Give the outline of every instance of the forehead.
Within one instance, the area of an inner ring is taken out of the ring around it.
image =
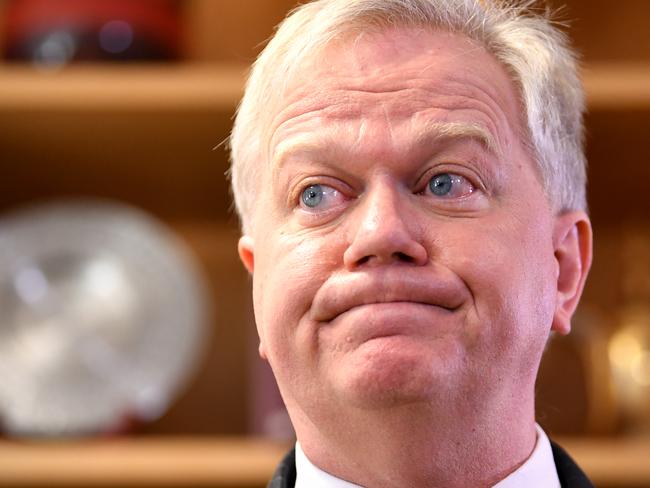
[[[495,146],[505,147],[511,142],[508,136],[519,132],[521,114],[516,87],[504,68],[480,43],[460,34],[411,28],[390,28],[382,31],[348,36],[331,43],[297,70],[286,84],[284,92],[269,128],[268,149],[269,161],[273,161],[278,149],[295,139],[315,138],[344,145],[346,135],[358,139],[367,121],[383,119],[397,132],[402,129],[412,135],[421,133],[424,127],[442,127],[444,122],[457,126],[464,125],[482,129],[486,140],[494,141]],[[351,125],[352,131],[344,134],[335,133],[336,122],[344,120]]]

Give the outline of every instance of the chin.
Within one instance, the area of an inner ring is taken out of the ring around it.
[[[450,351],[431,350],[419,344],[415,347],[393,338],[373,341],[362,346],[349,361],[342,362],[337,375],[334,379],[342,397],[359,408],[374,409],[416,403],[429,403],[436,400],[449,385],[456,361],[449,355]]]

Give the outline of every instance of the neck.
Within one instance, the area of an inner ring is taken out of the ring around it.
[[[294,417],[294,424],[303,450],[312,463],[330,474],[362,486],[375,488],[490,487],[518,468],[530,455],[535,445],[534,407],[531,401],[517,406],[510,404],[506,413],[500,408],[486,410],[485,405],[465,405],[452,409],[439,409],[429,405],[407,405],[378,410],[359,409],[346,415],[344,424],[340,413],[325,422],[319,418],[318,429],[301,414]],[[361,446],[373,446],[367,450]]]

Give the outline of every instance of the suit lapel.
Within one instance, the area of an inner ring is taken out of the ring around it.
[[[594,488],[594,486],[584,473],[567,453],[559,446],[551,441],[552,450],[556,467],[562,488]]]
[[[295,486],[296,476],[295,449],[292,449],[283,459],[277,468],[271,480],[267,486],[267,488],[292,488]]]

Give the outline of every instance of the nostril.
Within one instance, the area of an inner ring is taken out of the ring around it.
[[[402,252],[395,252],[390,255],[390,262],[414,263],[416,261],[414,257]],[[379,256],[373,255],[367,255],[356,261],[356,266],[362,266],[368,263],[376,261],[379,263],[385,263],[385,260]]]
[[[400,261],[411,263],[414,262],[414,258],[402,252],[397,252],[393,254],[394,258]]]
[[[364,257],[359,260],[358,260],[357,264],[360,265],[362,265],[366,263],[370,260],[370,256],[364,256]]]

